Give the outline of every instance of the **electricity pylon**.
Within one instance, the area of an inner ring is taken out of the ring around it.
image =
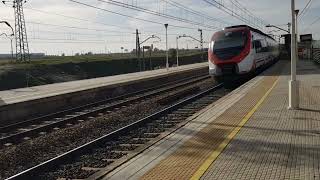
[[[15,30],[16,50],[16,60],[19,61],[30,61],[29,48],[27,36],[25,21],[23,8],[23,4],[26,3],[26,0],[14,0],[8,1],[10,0],[6,1],[1,1],[5,4],[8,2],[13,4],[14,11],[15,17]]]

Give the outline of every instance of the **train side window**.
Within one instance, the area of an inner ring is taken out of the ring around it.
[[[258,53],[262,52],[262,46],[260,41],[259,40],[255,40],[254,42],[254,46],[256,49],[256,53]]]

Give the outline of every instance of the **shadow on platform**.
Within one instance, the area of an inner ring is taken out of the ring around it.
[[[291,67],[290,61],[286,60],[281,60],[279,61],[271,66],[272,67],[266,68],[268,69],[263,71],[265,72],[259,72],[259,74],[266,76],[287,76],[291,75],[290,65]],[[320,65],[315,63],[315,62],[307,60],[299,60],[297,63],[297,75],[320,74]],[[269,69],[276,66],[280,66],[280,69],[275,71],[267,70]]]
[[[311,109],[305,108],[299,108],[299,111],[306,111],[311,112],[320,113],[320,111],[320,110]],[[320,116],[320,115],[319,113],[319,118]],[[320,121],[320,120],[319,119],[319,121]]]

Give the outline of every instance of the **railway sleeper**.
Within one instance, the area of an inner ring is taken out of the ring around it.
[[[131,151],[119,150],[114,150],[111,152],[120,153],[127,154],[124,156],[127,156],[130,152],[131,154]]]
[[[132,147],[136,148],[142,145],[140,144],[126,143],[122,144],[121,144],[118,146],[125,147]]]
[[[129,141],[130,144],[142,145],[152,140],[151,138],[147,139],[149,138],[134,138],[130,140]]]
[[[181,118],[181,116],[171,115],[172,116],[167,116],[160,118],[161,120],[166,121],[180,121],[184,118]]]
[[[152,124],[151,127],[157,129],[166,129],[164,130],[172,128],[174,125],[175,124],[168,124],[170,123],[165,124],[159,123],[161,124],[156,123],[158,124]]]
[[[103,168],[87,167],[82,167],[81,169],[85,171],[99,171],[103,169]]]
[[[97,149],[93,151],[94,156],[98,156],[102,154],[104,157],[101,159],[110,159],[114,160],[119,159],[122,157],[127,155],[127,153],[118,153],[113,151],[112,148],[111,148],[107,150],[106,150],[102,148],[98,149]]]

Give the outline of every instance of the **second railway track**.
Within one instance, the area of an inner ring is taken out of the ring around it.
[[[176,82],[170,83],[156,87],[147,89],[140,91],[113,98],[100,101],[58,112],[10,125],[4,127],[0,127],[0,147],[11,146],[38,136],[44,135],[52,131],[58,130],[65,127],[72,126],[73,124],[80,123],[87,120],[95,117],[112,111],[138,102],[161,94],[170,91],[200,82],[209,78],[209,76],[198,76],[189,78]]]
[[[160,137],[166,132],[171,132],[185,124],[185,120],[196,112],[225,95],[229,91],[216,92],[222,88],[222,83],[214,87],[188,98],[146,117],[136,121],[128,125],[96,139],[65,153],[24,171],[9,178],[10,179],[56,179],[60,178],[71,179],[98,179],[115,168],[141,152],[149,146],[151,146],[155,139]]]

